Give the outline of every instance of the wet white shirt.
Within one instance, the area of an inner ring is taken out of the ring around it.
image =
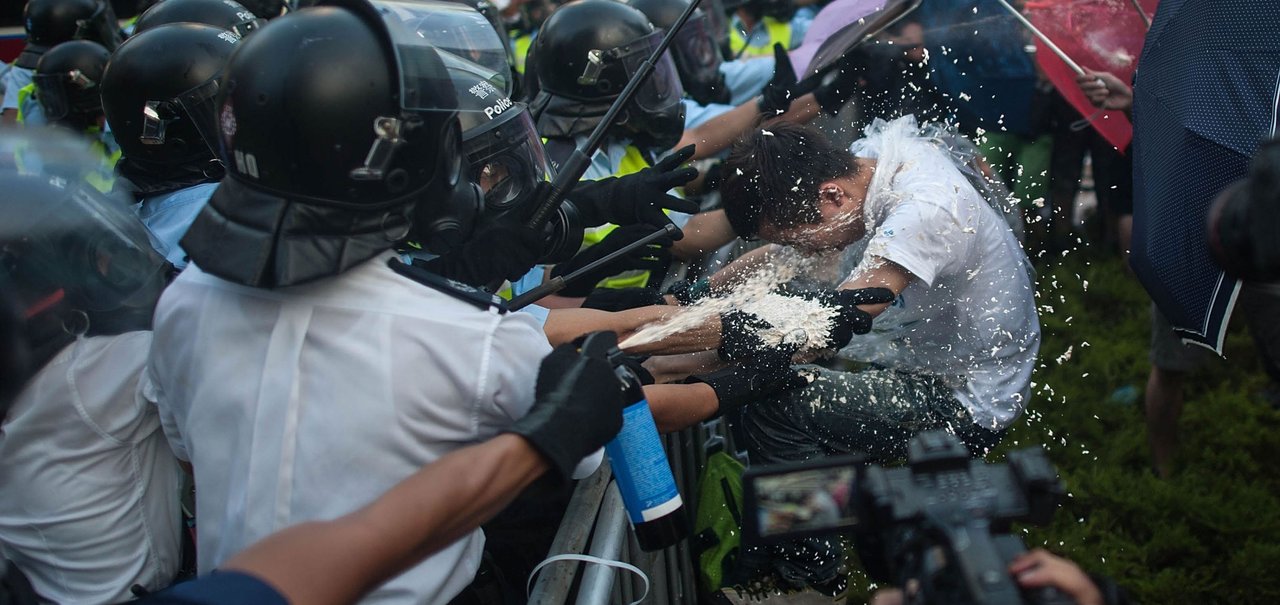
[[[193,464],[197,489],[200,573],[207,573],[242,549],[274,532],[303,521],[333,519],[364,506],[413,473],[447,453],[494,436],[526,413],[533,403],[537,371],[550,346],[536,319],[525,313],[504,314],[480,308],[394,273],[387,265],[390,250],[338,276],[303,285],[273,290],[243,287],[206,274],[192,263],[165,292],[157,309],[147,397],[157,403],[175,454]],[[471,581],[482,557],[483,535],[478,529],[380,588],[367,602],[445,604]],[[579,469],[594,469],[599,457]]]
[[[155,409],[135,398],[151,341],[151,332],[133,332],[120,335],[83,338],[65,347],[40,370],[16,399],[0,433],[0,538],[4,555],[26,573],[38,593],[52,602],[100,604],[133,599],[130,587],[135,583],[154,591],[169,585],[178,571],[180,556],[180,469],[166,442]]]
[[[1030,380],[1040,342],[1040,331],[1034,303],[1034,287],[1026,257],[1007,224],[959,172],[947,154],[933,144],[915,135],[914,125],[895,121],[882,131],[854,144],[858,156],[876,158],[878,163],[864,206],[868,228],[863,259],[878,256],[902,266],[915,277],[891,307],[875,319],[871,334],[855,337],[841,355],[898,369],[917,370],[945,378],[979,425],[991,430],[1005,428],[1021,413],[1029,398]]]

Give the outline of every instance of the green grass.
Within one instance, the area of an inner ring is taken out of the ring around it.
[[[1135,278],[1124,270],[1119,259],[1091,260],[1077,253],[1055,268],[1041,269],[1038,286],[1043,341],[1031,404],[990,460],[1001,460],[1007,450],[1042,444],[1058,469],[1069,496],[1048,527],[1024,527],[1023,541],[1073,559],[1087,571],[1107,575],[1123,585],[1138,602],[1150,604],[1280,603],[1280,413],[1259,400],[1257,393],[1266,385],[1249,335],[1237,321],[1226,342],[1226,360],[1215,360],[1188,378],[1177,469],[1170,479],[1159,479],[1151,472],[1142,407],[1149,362],[1150,301]],[[847,602],[864,603],[871,589],[865,578],[854,577]],[[1111,394],[1128,385],[1136,390],[1136,401],[1112,401]]]
[[[1049,526],[1023,528],[1022,537],[1029,547],[1041,546],[1075,561],[1087,571],[1107,575],[1125,587],[1137,602],[1149,604],[1280,604],[1280,414],[1258,397],[1266,382],[1244,322],[1234,322],[1226,343],[1226,359],[1214,359],[1188,377],[1181,425],[1181,451],[1172,477],[1160,480],[1152,473],[1146,438],[1142,398],[1149,369],[1150,301],[1135,278],[1124,269],[1119,258],[1099,260],[1074,253],[1056,267],[1040,269],[1037,292],[1043,338],[1031,403],[990,460],[1002,460],[1007,450],[1042,445],[1057,468],[1069,495]],[[864,603],[874,587],[857,570],[856,557],[850,556],[851,585],[846,594],[848,603]],[[1133,389],[1128,401],[1111,396],[1124,386]],[[771,592],[768,586],[755,588],[758,594]]]
[[[1056,268],[1042,271],[1039,282],[1043,342],[1031,406],[1006,439],[1003,449],[1042,444],[1057,467],[1070,495],[1050,527],[1028,528],[1025,540],[1031,546],[1042,546],[1077,561],[1084,569],[1114,577],[1142,603],[1280,603],[1280,414],[1257,398],[1265,383],[1249,335],[1237,324],[1228,337],[1225,360],[1215,360],[1188,378],[1181,428],[1182,447],[1174,475],[1166,480],[1156,478],[1150,470],[1141,400],[1148,370],[1149,302],[1136,279],[1123,270],[1118,258],[1099,262],[1076,257]],[[1138,389],[1138,401],[1127,404],[1109,399],[1112,393],[1128,384]]]

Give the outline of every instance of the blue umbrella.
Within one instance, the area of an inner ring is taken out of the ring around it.
[[[1248,0],[1162,0],[1148,33],[1135,78],[1133,161],[1135,185],[1133,268],[1158,307],[1183,339],[1221,352],[1225,331],[1240,283],[1224,274],[1212,261],[1206,239],[1206,213],[1214,197],[1233,181],[1245,176],[1249,160],[1261,142],[1276,132],[1277,103],[1280,98],[1280,2]]]

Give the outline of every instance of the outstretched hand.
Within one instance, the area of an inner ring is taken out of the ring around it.
[[[693,214],[699,210],[698,203],[669,194],[670,189],[682,186],[697,178],[698,170],[692,167],[681,167],[694,155],[695,145],[689,145],[674,152],[651,167],[623,177],[614,177],[593,181],[582,181],[575,186],[568,196],[579,209],[585,226],[596,226],[608,223],[623,225],[644,224],[659,228],[671,223],[664,210]]]
[[[797,77],[787,51],[781,43],[775,43],[773,47],[775,59],[775,64],[773,76],[763,89],[759,103],[760,112],[767,117],[772,117],[786,112],[796,96]]]

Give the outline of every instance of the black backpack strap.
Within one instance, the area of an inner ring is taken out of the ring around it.
[[[466,284],[443,277],[431,272],[420,266],[407,264],[396,258],[392,258],[387,261],[388,266],[398,274],[411,280],[438,291],[485,311],[496,309],[500,314],[508,311],[505,301],[497,296]]]

